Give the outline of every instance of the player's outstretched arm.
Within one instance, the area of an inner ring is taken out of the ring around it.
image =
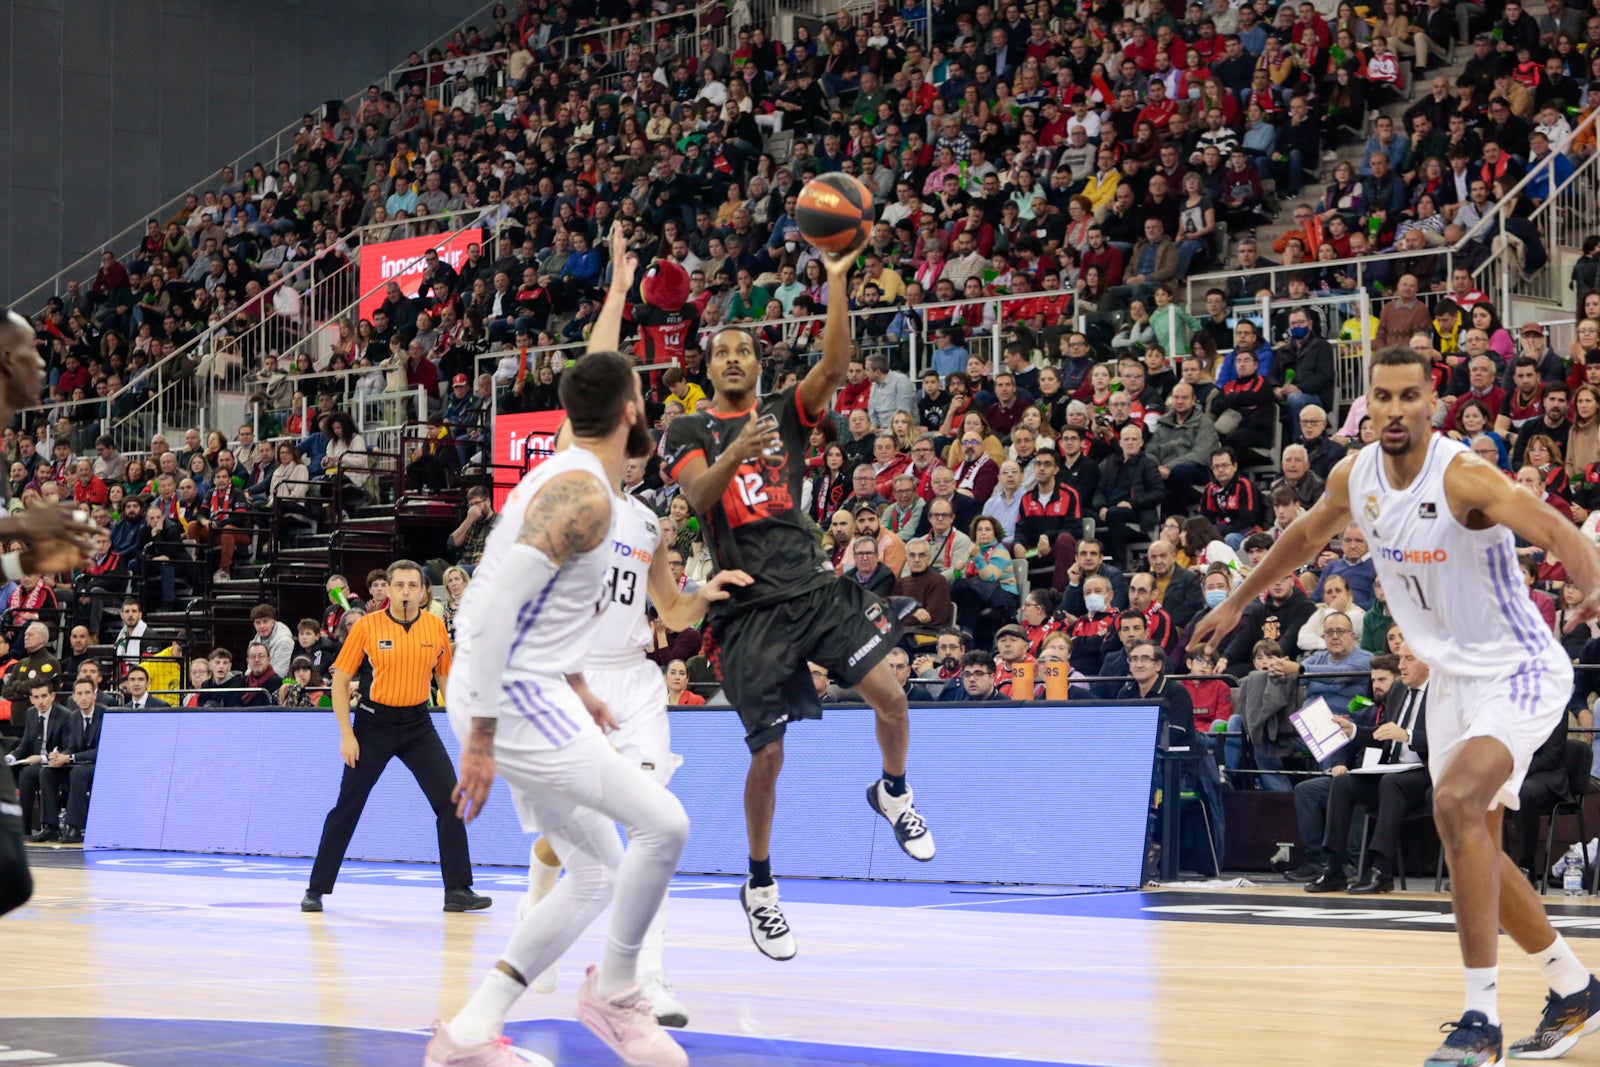
[[[1581,622],[1600,615],[1600,550],[1569,520],[1519,485],[1508,480],[1501,471],[1473,455],[1456,457],[1445,472],[1446,497],[1457,514],[1465,510],[1470,520],[1474,511],[1490,523],[1502,525],[1527,542],[1551,552],[1560,559],[1567,573],[1586,596],[1567,616],[1569,630]]]
[[[753,584],[753,577],[741,570],[721,570],[693,593],[685,594],[679,589],[667,563],[668,544],[663,536],[651,561],[647,577],[649,597],[663,623],[669,630],[677,631],[698,625],[706,614],[711,604],[728,598],[730,586],[744,587]]]
[[[1348,478],[1354,459],[1352,455],[1341,461],[1330,474],[1324,496],[1303,516],[1290,525],[1258,565],[1222,604],[1205,615],[1196,626],[1190,645],[1190,649],[1211,649],[1236,627],[1246,605],[1266,592],[1271,585],[1314,558],[1317,552],[1349,524]]]
[[[621,337],[621,326],[638,265],[638,256],[630,251],[620,225],[613,225],[611,230],[610,251],[611,279],[607,294],[591,332],[586,352],[620,351]]]
[[[859,245],[842,254],[824,254],[823,259],[829,286],[825,323],[822,336],[822,358],[807,373],[800,383],[799,398],[805,413],[814,415],[825,410],[835,391],[844,384],[853,348],[851,337],[847,284],[849,270],[859,250]]]

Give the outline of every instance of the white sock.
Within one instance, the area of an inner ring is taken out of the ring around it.
[[[1483,1013],[1491,1025],[1499,1025],[1497,980],[1498,976],[1498,966],[1484,968],[1465,968],[1465,1012],[1477,1011]]]
[[[1544,950],[1531,954],[1551,989],[1559,996],[1569,996],[1582,991],[1589,986],[1590,974],[1559,932],[1554,942]]]
[[[536,904],[547,896],[555,887],[559,879],[561,868],[557,866],[553,867],[545,863],[535,854],[531,857],[529,875],[528,894],[530,905]]]
[[[463,1008],[448,1024],[451,1035],[458,1043],[469,1045],[490,1042],[501,1034],[505,1017],[511,1006],[526,992],[526,986],[494,967]]]
[[[637,971],[639,975],[647,975],[653,973],[664,973],[664,942],[665,910],[668,902],[664,899],[645,934],[637,960]]]
[[[638,945],[630,949],[618,945],[614,940],[608,939],[606,950],[599,971],[597,981],[597,993],[604,999],[610,999],[632,988],[637,982],[639,950]]]

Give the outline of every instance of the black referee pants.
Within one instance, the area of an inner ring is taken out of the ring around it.
[[[326,819],[308,890],[324,894],[332,892],[342,861],[371,791],[392,759],[399,758],[412,774],[435,813],[442,877],[446,891],[471,887],[470,859],[465,825],[457,816],[450,795],[457,781],[456,771],[427,711],[401,712],[355,712],[354,730],[360,751],[355,767],[344,769],[338,800]]]

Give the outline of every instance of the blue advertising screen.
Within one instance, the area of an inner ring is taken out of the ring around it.
[[[801,722],[788,731],[773,837],[773,872],[784,876],[1126,886],[1140,884],[1157,717],[1155,707],[1027,704],[913,707],[908,782],[937,842],[938,857],[919,865],[901,853],[886,822],[869,809],[864,793],[882,771],[870,708],[829,706],[821,722]],[[336,725],[327,711],[109,711],[100,744],[88,832],[89,847],[286,856],[314,856],[326,813],[336,799],[341,772]],[[738,874],[748,862],[742,796],[749,756],[737,717],[726,707],[671,711],[673,750],[684,758],[671,786],[691,816],[691,834],[679,868],[685,873]],[[404,766],[394,760],[373,791],[347,856],[350,860],[438,862],[433,814]],[[473,862],[487,865],[526,866],[530,842],[517,823],[506,785],[498,780],[483,814],[469,829]],[[444,713],[434,721],[453,759],[459,748]]]

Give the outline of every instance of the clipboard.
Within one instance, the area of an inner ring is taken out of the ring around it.
[[[1290,716],[1290,721],[1316,761],[1321,763],[1347,745],[1350,740],[1333,717],[1333,713],[1323,698],[1318,697]]]

